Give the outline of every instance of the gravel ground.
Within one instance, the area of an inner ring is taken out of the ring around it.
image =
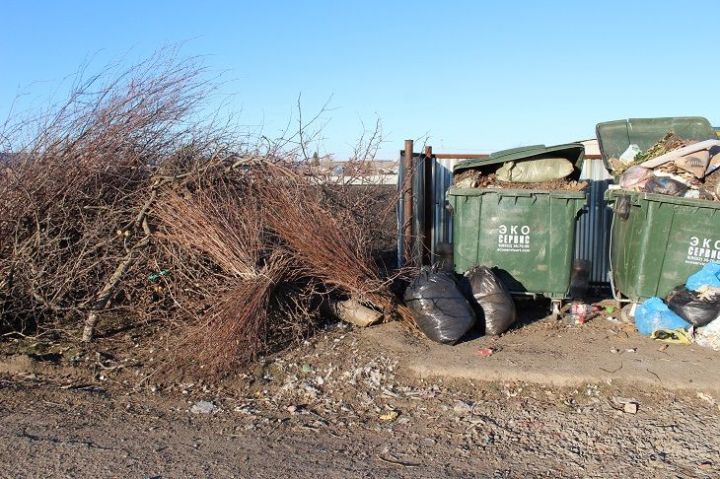
[[[133,477],[156,478],[197,477],[410,477],[414,478],[515,477],[720,477],[719,409],[714,398],[703,394],[672,394],[659,390],[624,390],[609,386],[588,386],[572,390],[516,384],[422,381],[405,375],[394,359],[360,340],[360,334],[335,329],[294,351],[265,361],[249,374],[240,375],[214,387],[198,384],[153,384],[142,369],[115,368],[105,360],[103,374],[83,374],[79,365],[69,374],[67,367],[6,357],[0,387],[0,476],[5,477]]]

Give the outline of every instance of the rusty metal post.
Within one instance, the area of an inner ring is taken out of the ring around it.
[[[408,265],[412,264],[413,250],[413,237],[412,233],[413,217],[413,179],[414,175],[413,154],[413,140],[405,140],[405,145],[403,159],[404,179],[402,187],[403,209],[403,222],[402,233],[404,265]]]

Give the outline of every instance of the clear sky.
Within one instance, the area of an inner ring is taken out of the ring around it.
[[[323,114],[324,134],[319,150],[347,157],[364,124],[382,120],[385,140],[381,157],[395,158],[404,138],[428,138],[435,151],[485,152],[527,144],[564,142],[593,136],[596,122],[630,117],[701,115],[720,125],[720,50],[717,1],[602,1],[495,1],[397,2],[387,1],[115,1],[2,1],[0,32],[0,117],[5,117],[14,98],[22,94],[21,107],[57,92],[63,78],[89,59],[96,66],[122,58],[133,61],[170,44],[183,43],[182,54],[204,55],[207,66],[224,75],[223,94],[242,122],[271,136],[286,125],[300,93],[305,114],[315,113],[330,98],[330,110]]]

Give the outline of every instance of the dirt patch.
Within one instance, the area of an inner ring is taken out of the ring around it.
[[[515,382],[482,382],[416,378],[403,371],[396,358],[358,332],[336,326],[293,352],[267,358],[253,370],[218,385],[183,383],[161,386],[158,378],[143,378],[143,367],[127,376],[119,369],[85,383],[73,383],[54,377],[52,367],[32,378],[4,375],[0,377],[0,475],[11,477],[272,477],[399,477],[426,478],[497,477],[716,477],[720,470],[720,446],[712,439],[720,421],[715,397],[603,385],[587,385],[576,388],[545,387]],[[635,415],[617,409],[617,397],[629,398],[639,405]],[[409,346],[419,356],[431,346],[427,341],[410,335]],[[202,400],[212,405],[208,414],[197,406]],[[457,348],[445,347],[447,354],[457,354]]]

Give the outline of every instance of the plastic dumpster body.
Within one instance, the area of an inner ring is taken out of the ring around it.
[[[701,269],[702,265],[710,261],[720,261],[720,203],[712,201],[616,189],[607,191],[606,198],[613,212],[609,252],[611,267],[611,281],[615,294],[619,293],[634,302],[639,302],[653,296],[664,297],[675,287],[684,284],[687,277]],[[706,119],[699,117],[675,117],[667,118],[633,119],[608,122],[598,124],[596,130],[603,158],[608,166],[609,157],[617,157],[631,144],[636,144],[644,151],[661,139],[668,131],[672,131],[682,138],[700,140],[715,138],[715,132]]]
[[[453,215],[453,255],[455,272],[462,273],[477,265],[496,267],[500,277],[513,294],[529,293],[542,295],[557,300],[565,298],[569,289],[574,252],[574,236],[576,219],[586,203],[586,192],[487,188],[460,188],[452,186],[446,195]],[[535,146],[493,153],[488,159],[462,162],[455,166],[455,172],[473,168],[498,167],[508,161],[518,161],[548,157],[565,157],[574,163],[578,172],[581,168],[584,149],[579,143],[554,147]]]
[[[610,190],[606,196],[614,211],[610,245],[610,257],[614,288],[635,303],[653,296],[664,297],[674,288],[685,283],[688,277],[698,271],[707,261],[720,262],[720,203],[706,200],[697,200],[650,193]]]

